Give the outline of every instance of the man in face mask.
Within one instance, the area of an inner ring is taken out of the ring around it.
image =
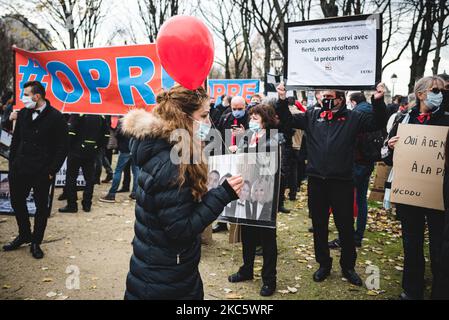
[[[362,286],[363,282],[354,269],[357,255],[355,246],[353,209],[354,197],[353,171],[355,139],[359,133],[376,131],[382,129],[386,124],[386,107],[383,99],[384,93],[384,86],[380,84],[372,98],[373,112],[369,114],[346,109],[345,93],[341,91],[326,90],[322,92],[322,109],[308,109],[306,113],[292,114],[288,107],[285,87],[282,83],[277,89],[279,96],[276,111],[282,124],[287,128],[306,130],[307,137],[307,147],[308,205],[312,218],[316,261],[320,266],[313,276],[313,281],[322,282],[330,275],[333,263],[328,246],[328,236],[329,210],[332,209],[332,214],[340,236],[341,249],[340,266],[344,277],[352,284]]]
[[[40,245],[43,239],[48,217],[50,213],[49,202],[49,190],[54,181],[55,174],[59,171],[67,155],[68,147],[68,131],[67,124],[62,114],[51,106],[49,101],[45,99],[45,89],[39,81],[31,81],[24,84],[22,101],[25,107],[18,114],[10,148],[9,170],[9,181],[11,201],[19,229],[19,236],[2,248],[6,251],[11,251],[19,248],[22,244],[31,243],[31,252],[34,258],[39,259],[44,257]],[[34,222],[34,230],[32,234],[27,207],[27,198],[32,188],[36,208]]]

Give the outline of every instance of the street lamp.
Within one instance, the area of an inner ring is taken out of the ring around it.
[[[272,59],[273,67],[274,65],[275,75],[277,76],[281,75],[282,71],[282,67],[283,61],[281,54],[278,52],[277,51]]]
[[[394,91],[395,85],[397,82],[397,78],[398,78],[396,74],[394,72],[391,77],[392,87],[392,97],[394,97]]]

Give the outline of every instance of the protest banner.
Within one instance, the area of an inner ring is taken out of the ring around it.
[[[285,34],[284,47],[284,73],[287,89],[336,89],[353,90],[374,89],[381,78],[382,26],[381,16],[377,14],[361,15],[286,23],[284,29]]]
[[[55,180],[55,186],[58,187],[64,187],[66,183],[66,182],[67,160],[68,159],[66,159],[63,164],[59,171],[57,172]],[[77,188],[81,188],[85,187],[86,183],[81,169],[80,167],[77,179]]]
[[[443,194],[444,162],[444,149],[448,128],[440,126],[400,124],[397,135],[401,138],[395,146],[393,164],[393,178],[391,192],[391,202],[434,209],[444,211]]]
[[[238,96],[242,96],[249,104],[252,95],[259,93],[260,87],[260,80],[254,79],[208,79],[207,86],[208,92],[211,97],[216,99],[216,104],[219,104],[221,101],[221,96],[223,95]]]
[[[47,99],[51,102],[52,106],[65,113],[117,115],[126,114],[131,108],[140,108],[151,109],[156,103],[156,97],[161,88],[171,88],[174,84],[173,79],[165,72],[160,63],[156,50],[156,44],[124,46],[56,51],[30,52],[15,47],[15,108],[19,109],[23,107],[21,100],[23,93],[23,86],[27,81],[34,80],[40,81],[46,89]]]
[[[208,161],[209,166],[208,187],[211,188],[218,186],[226,179],[233,175],[242,175],[244,181],[244,185],[240,194],[240,198],[227,205],[218,219],[219,221],[247,225],[275,228],[280,184],[279,175],[277,153],[272,152],[270,153],[249,153],[233,154],[214,156],[210,157]]]

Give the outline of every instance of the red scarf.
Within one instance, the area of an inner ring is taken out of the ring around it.
[[[327,118],[328,121],[329,119],[329,121],[333,119],[334,115],[332,111],[330,110],[326,111],[321,112],[320,117],[323,118]]]
[[[420,123],[424,123],[425,121],[429,121],[431,117],[431,113],[421,113],[417,118],[417,119]]]

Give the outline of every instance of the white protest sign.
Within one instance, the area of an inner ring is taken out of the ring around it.
[[[55,182],[55,186],[58,187],[64,187],[66,183],[66,182],[67,160],[66,158],[60,170],[56,173]],[[82,172],[82,169],[80,168],[77,179],[77,187],[85,187],[86,183]]]
[[[444,211],[443,194],[444,163],[445,143],[449,128],[440,126],[403,124],[400,124],[397,135],[401,138],[395,147],[393,163],[393,178],[391,192],[391,202],[439,210]]]
[[[358,90],[362,89],[373,89],[380,78],[381,63],[380,52],[382,40],[379,14],[371,15],[337,18],[291,23],[286,24],[285,28],[287,64],[286,68],[287,88],[337,88]]]

